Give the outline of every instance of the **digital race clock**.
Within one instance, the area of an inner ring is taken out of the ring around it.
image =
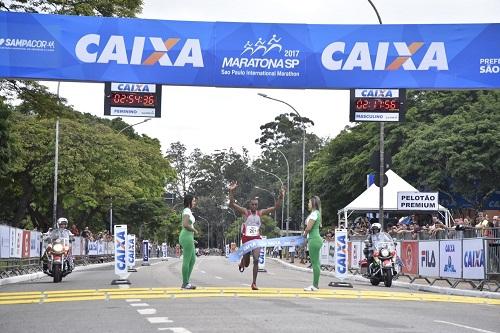
[[[406,109],[406,91],[403,89],[351,89],[350,108],[350,121],[353,122],[380,121],[395,122],[404,121],[404,117]]]
[[[125,83],[107,82],[105,85],[105,115],[125,117],[123,116],[142,117],[161,117],[161,85],[149,84]]]

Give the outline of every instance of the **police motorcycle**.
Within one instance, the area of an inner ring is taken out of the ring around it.
[[[377,287],[381,281],[387,287],[391,287],[393,279],[397,279],[397,272],[395,267],[396,253],[396,245],[391,236],[384,232],[380,232],[380,223],[375,223],[372,227],[375,232],[364,242],[365,246],[365,256],[370,258],[361,262],[361,271],[368,270],[362,275],[369,279],[371,284]],[[371,248],[372,254],[369,255]],[[375,231],[377,227],[379,231]]]
[[[56,283],[61,282],[63,277],[71,273],[74,267],[72,260],[70,259],[71,253],[71,243],[74,239],[69,230],[68,230],[59,226],[66,224],[67,226],[67,220],[61,217],[58,221],[58,228],[51,230],[44,237],[44,241],[47,245],[45,252],[42,258],[43,266],[43,272],[53,278],[53,282]],[[66,221],[59,221],[63,219]]]

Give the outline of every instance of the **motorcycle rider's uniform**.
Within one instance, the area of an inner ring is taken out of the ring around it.
[[[365,248],[364,246],[363,252],[366,258],[368,263],[368,267],[370,267],[370,265],[373,261],[373,253],[375,249],[375,247],[374,247],[377,242],[385,240],[385,236],[380,232],[381,226],[379,223],[374,223],[371,228],[370,230],[370,234],[368,236],[365,241]],[[368,269],[368,275],[371,275],[371,273]],[[366,243],[367,241],[368,243],[367,245]]]

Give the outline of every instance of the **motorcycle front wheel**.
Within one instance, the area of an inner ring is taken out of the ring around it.
[[[60,264],[54,264],[52,268],[53,277],[53,281],[54,283],[58,283],[61,282],[62,278],[62,265]]]
[[[391,287],[392,283],[393,276],[392,275],[392,268],[390,269],[385,269],[383,270],[384,278],[384,285],[387,287]]]

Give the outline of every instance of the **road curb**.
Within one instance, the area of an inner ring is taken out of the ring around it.
[[[0,286],[4,285],[17,283],[36,280],[46,276],[49,276],[42,272],[37,272],[35,273],[27,274],[0,279]],[[109,265],[113,265],[113,261],[104,263],[97,264],[83,265],[75,267],[74,272],[83,271],[95,268],[102,267]]]
[[[424,285],[412,283],[403,282],[399,281],[393,281],[393,285],[415,291],[421,291],[438,293],[443,294],[460,296],[479,297],[489,298],[496,299],[500,299],[500,293],[484,291],[468,290],[450,288],[444,287]],[[287,268],[299,271],[312,273],[312,269],[298,266],[288,263],[276,258],[268,258],[274,261],[279,263]],[[348,280],[362,282],[368,282],[368,280],[358,275],[348,274]],[[322,271],[321,275],[330,277],[335,278],[335,274],[332,272],[326,272]]]

